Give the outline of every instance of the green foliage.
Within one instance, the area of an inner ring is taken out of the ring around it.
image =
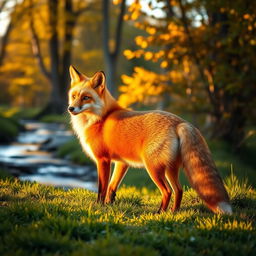
[[[214,215],[204,207],[194,191],[190,189],[184,193],[181,210],[174,214],[170,212],[159,214],[155,214],[161,198],[160,194],[145,188],[139,189],[132,187],[123,187],[118,192],[116,202],[112,205],[103,206],[95,203],[96,194],[83,189],[64,190],[28,182],[21,182],[15,179],[0,179],[0,186],[0,242],[0,255],[7,255],[215,255],[255,255],[256,251],[255,240],[256,236],[255,231],[256,191],[244,184],[239,183],[235,176],[231,176],[227,183],[234,211],[233,216],[226,216]]]
[[[14,120],[16,119],[8,118],[4,117],[0,115],[0,141],[5,143],[8,142],[12,141],[18,134],[20,126],[17,121]]]
[[[39,109],[37,108],[22,108],[14,107],[0,106],[0,141],[6,143],[11,141],[18,135],[19,131],[24,129],[24,125],[20,124],[20,119],[31,119],[38,113]]]
[[[66,113],[61,115],[55,114],[51,114],[43,116],[40,120],[40,121],[48,123],[54,122],[56,123],[60,123],[69,124],[69,119],[70,121],[68,114]]]
[[[37,115],[40,110],[39,108],[23,108],[17,107],[3,106],[4,105],[0,106],[0,114],[4,116],[4,117],[8,117],[16,120],[25,119],[32,119]]]
[[[256,163],[254,158],[252,156],[255,149],[254,147],[247,148],[241,149],[241,153],[235,153],[230,145],[222,141],[214,140],[209,141],[209,146],[211,150],[213,155],[213,159],[214,159],[219,171],[220,171],[222,177],[227,177],[230,173],[230,171],[233,171],[235,175],[240,179],[238,180],[244,180],[249,179],[248,182],[251,185],[255,187],[256,186],[255,167],[254,169]],[[247,159],[249,155],[250,161]]]
[[[76,138],[73,139],[67,142],[58,148],[58,150],[57,155],[60,157],[69,159],[75,163],[80,164],[92,164],[92,162],[85,154],[82,150],[81,146]]]
[[[119,99],[121,104],[127,105],[139,102],[146,104],[166,101],[162,105],[172,104],[172,108],[184,109],[198,113],[206,113],[212,117],[212,135],[234,144],[239,147],[245,136],[246,125],[248,121],[255,123],[255,112],[250,110],[255,109],[255,76],[254,71],[256,62],[254,57],[256,41],[255,36],[255,2],[238,0],[230,4],[229,0],[217,1],[207,1],[203,0],[189,1],[168,1],[162,0],[156,1],[148,0],[149,10],[146,12],[141,1],[133,1],[129,7],[126,17],[137,28],[144,32],[135,38],[136,48],[132,47],[124,51],[125,58],[132,60],[140,58],[148,62],[158,64],[159,68],[155,69],[152,65],[148,70],[145,66],[135,66],[131,76],[122,75],[123,85],[119,90],[123,93]],[[154,15],[155,10],[161,10],[163,15]],[[149,19],[150,12],[152,15]]]
[[[135,186],[138,188],[140,188],[147,187],[147,188],[155,190],[156,188],[155,184],[153,182],[149,176],[147,172],[144,168],[142,169],[133,168],[129,168],[129,169],[122,182],[124,184],[127,186]]]
[[[0,169],[0,179],[3,179],[10,178],[11,180],[12,176],[8,171],[7,171],[3,169]]]

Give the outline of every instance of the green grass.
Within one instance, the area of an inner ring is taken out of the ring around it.
[[[170,212],[154,215],[159,205],[161,197],[158,191],[145,188],[123,187],[118,191],[116,204],[105,206],[95,203],[96,194],[83,189],[77,189],[65,191],[60,189],[28,182],[22,182],[12,178],[0,178],[0,255],[134,255],[247,255],[256,255],[255,215],[256,211],[256,191],[245,184],[240,184],[234,175],[226,181],[234,210],[233,216],[221,216],[212,214],[204,207],[194,191],[190,189],[185,192],[180,211],[174,214]]]
[[[251,147],[246,147],[242,148],[240,152],[235,153],[229,145],[223,142],[219,141],[210,141],[209,144],[211,150],[216,164],[222,176],[225,177],[230,174],[230,170],[233,170],[236,176],[241,180],[248,180],[249,184],[256,188],[256,176],[255,174],[256,170],[255,165],[256,167],[256,158],[251,156],[255,155],[256,148],[256,144],[249,146]]]
[[[59,147],[57,153],[58,157],[65,158],[66,158],[78,164],[93,164],[93,163],[85,154],[82,150],[77,138],[75,138],[65,143],[61,146]]]
[[[46,115],[40,118],[41,123],[42,122],[51,123],[53,122],[58,123],[63,123],[68,125],[69,127],[70,119],[68,113],[63,113],[65,114],[52,114]]]
[[[27,108],[13,107],[0,105],[0,115],[1,115],[7,118],[11,118],[14,120],[18,121],[21,119],[35,119],[38,114],[40,113],[41,109],[39,108]],[[45,122],[49,123],[53,122],[58,123],[63,123],[69,126],[70,120],[68,113],[66,112],[67,113],[59,114],[50,114],[42,116],[40,119],[41,122]]]
[[[13,107],[5,106],[0,105],[0,142],[4,143],[8,143],[13,141],[20,131],[25,128],[20,124],[20,119],[30,119],[34,117],[38,111],[38,109],[37,108],[31,109],[22,109],[17,107]]]
[[[10,117],[5,117],[0,114],[0,142],[7,143],[13,141],[16,136],[17,136],[19,132],[23,127],[14,119]]]
[[[32,119],[37,115],[40,110],[39,108],[24,108],[16,107],[6,106],[0,105],[0,111],[1,115],[5,116],[6,117],[11,117],[16,120],[23,119]]]

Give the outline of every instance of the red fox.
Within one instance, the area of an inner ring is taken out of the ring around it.
[[[162,194],[162,201],[158,212],[166,211],[173,191],[175,196],[172,211],[178,210],[180,206],[183,192],[179,180],[179,168],[182,164],[186,174],[192,186],[209,209],[216,213],[232,214],[232,210],[227,192],[219,175],[207,145],[199,130],[181,118],[171,113],[162,111],[132,111],[121,107],[110,93],[107,87],[104,72],[98,71],[91,79],[78,72],[74,67],[70,65],[71,87],[69,93],[69,105],[68,109],[71,115],[72,126],[79,139],[84,150],[89,157],[96,162],[98,174],[98,202],[107,203],[114,202],[117,189],[127,171],[129,166],[140,167],[145,167],[151,178]],[[111,163],[116,163],[110,182]]]

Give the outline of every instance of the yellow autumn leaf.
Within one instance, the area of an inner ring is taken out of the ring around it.
[[[124,55],[127,59],[132,59],[134,57],[134,53],[130,50],[127,49],[126,51],[125,49],[123,53]]]
[[[135,11],[131,14],[131,20],[136,20],[139,16],[139,12]]]
[[[117,5],[121,3],[123,1],[121,0],[114,0],[112,1],[114,5]]]
[[[148,33],[152,35],[156,33],[156,28],[152,27],[148,27],[146,30]]]
[[[248,14],[244,14],[243,17],[246,21],[247,20],[250,18],[250,15]]]
[[[163,68],[166,68],[168,66],[168,62],[166,61],[162,61],[160,65],[162,69]]]
[[[144,40],[141,44],[142,49],[143,48],[146,48],[148,45],[149,44],[145,41]]]
[[[151,52],[146,52],[144,55],[145,60],[149,60],[152,59],[153,55],[153,53]]]

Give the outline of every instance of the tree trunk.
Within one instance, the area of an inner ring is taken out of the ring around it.
[[[41,71],[48,79],[51,84],[51,91],[48,103],[43,110],[39,113],[38,117],[51,113],[63,113],[67,106],[67,94],[70,81],[68,69],[71,63],[73,34],[74,28],[76,24],[77,17],[84,12],[91,9],[91,5],[87,6],[76,11],[73,8],[73,0],[64,0],[64,20],[65,18],[64,30],[63,47],[60,48],[59,40],[60,38],[58,32],[58,21],[59,15],[58,11],[60,0],[48,0],[47,5],[48,3],[49,20],[50,36],[48,44],[49,48],[50,64],[49,72],[44,64],[44,60],[40,48],[40,42],[35,29],[32,14],[32,10],[31,13],[31,19],[30,26],[32,34],[32,43],[34,55],[37,59]],[[33,9],[33,2],[31,2],[31,10]]]
[[[193,58],[195,63],[198,68],[199,74],[209,98],[210,103],[212,107],[212,112],[211,114],[213,122],[213,130],[212,137],[222,139],[228,142],[234,146],[238,145],[241,140],[243,139],[245,123],[246,119],[245,112],[241,106],[243,96],[233,93],[224,85],[218,84],[215,81],[219,74],[218,63],[220,67],[224,60],[231,60],[238,56],[224,51],[216,47],[216,42],[221,41],[225,41],[229,35],[228,15],[215,10],[212,12],[210,7],[207,13],[209,18],[209,26],[216,27],[217,24],[219,28],[218,34],[213,34],[211,38],[209,50],[208,49],[209,54],[205,60],[199,58],[197,51],[197,46],[191,33],[191,25],[189,22],[183,0],[178,0],[181,13],[181,20],[183,23],[189,45],[191,58]],[[208,75],[212,78],[212,84],[215,84],[214,90],[211,90]],[[208,63],[210,59],[215,64]],[[232,73],[232,67],[229,67],[230,73]],[[234,72],[242,72],[239,69]],[[234,48],[239,47],[238,45],[234,45]],[[235,39],[233,44],[236,44]]]
[[[0,56],[0,67],[3,63],[3,62],[6,52],[7,45],[10,33],[13,26],[12,21],[11,19],[6,29],[6,31],[4,35],[3,35],[1,39]]]
[[[62,60],[61,81],[61,93],[63,100],[64,98],[65,105],[67,105],[67,97],[68,87],[70,83],[69,70],[69,66],[71,65],[72,53],[73,33],[76,22],[76,18],[73,11],[73,7],[72,0],[65,0],[64,13],[65,11],[65,23],[64,40],[63,51]]]
[[[121,1],[120,12],[118,18],[116,29],[115,38],[115,43],[114,48],[115,49],[111,50],[109,45],[110,35],[109,30],[110,32],[109,15],[109,0],[103,0],[102,10],[103,18],[103,46],[106,69],[107,82],[108,88],[113,95],[117,94],[116,85],[116,72],[118,59],[120,52],[120,48],[122,37],[123,21],[124,13],[125,15],[126,0]]]
[[[110,92],[114,95],[116,94],[116,73],[117,61],[116,57],[111,55],[112,54],[108,54],[106,57],[105,55],[106,69],[107,85]]]
[[[244,109],[240,107],[236,107],[233,111],[229,113],[230,115],[229,117],[221,116],[217,119],[216,116],[213,125],[213,137],[221,139],[227,141],[236,151],[241,145],[241,141],[243,141],[245,134],[245,129],[246,119],[244,113]]]
[[[6,54],[6,50],[9,37],[14,24],[16,20],[14,19],[18,19],[23,14],[15,15],[17,3],[16,4],[13,8],[13,10],[10,14],[9,18],[10,18],[9,24],[7,26],[5,33],[2,37],[1,39],[0,54],[0,66],[4,65],[3,64],[3,61]],[[6,6],[6,5],[8,2],[9,1],[5,0],[0,3],[0,13],[3,11]]]
[[[51,80],[52,88],[48,104],[46,108],[46,109],[51,110],[52,113],[59,113],[63,112],[64,108],[64,104],[60,91],[60,82],[59,59],[59,48],[58,33],[57,29],[58,21],[58,0],[48,0],[49,15],[50,37],[49,41],[50,61],[50,68]]]
[[[246,115],[244,107],[242,104],[245,100],[243,95],[240,93],[235,93],[226,88],[217,85],[215,87],[214,96],[215,100],[213,106],[215,110],[213,113],[214,120],[213,127],[213,137],[221,139],[226,141],[232,145],[236,149],[241,144],[240,142],[244,139],[245,133]],[[208,13],[211,26],[215,27],[218,23],[220,27],[217,37],[212,39],[213,51],[211,51],[210,57],[214,62],[218,64],[223,62],[223,53],[218,49],[214,48],[215,43],[220,40],[224,40],[228,37],[229,31],[228,18],[227,14],[223,13],[214,12],[212,13]],[[227,53],[225,57],[226,60],[239,59],[234,53]],[[238,43],[233,38],[234,48],[239,47]],[[237,65],[235,72],[240,73],[241,71]],[[215,73],[212,73],[213,82],[215,79]],[[230,72],[233,72],[232,67],[230,67]],[[215,69],[210,67],[209,70]]]

